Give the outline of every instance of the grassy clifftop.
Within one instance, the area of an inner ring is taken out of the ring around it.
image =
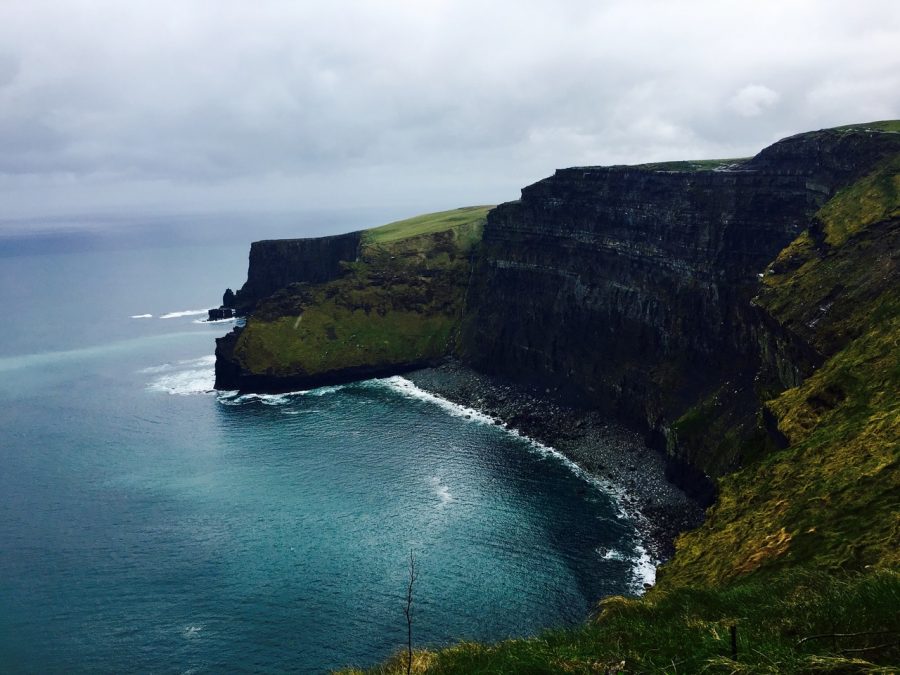
[[[461,315],[472,247],[479,241],[488,207],[479,206],[425,215],[364,231],[357,261],[347,261],[343,277],[325,284],[292,284],[258,306],[242,332],[233,351],[233,357],[243,371],[252,375],[285,378],[320,378],[364,368],[373,373],[394,366],[429,362],[450,353]]]

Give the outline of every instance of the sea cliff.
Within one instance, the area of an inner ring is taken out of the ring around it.
[[[248,283],[238,292],[236,302],[252,310],[245,326],[216,341],[216,388],[258,391],[291,391],[398,373],[436,363],[454,351],[462,317],[473,248],[480,238],[485,216],[490,207],[470,207],[401,221],[343,237],[256,243],[251,251]],[[291,280],[265,298],[259,297],[260,291],[287,279]],[[266,269],[270,260],[278,264],[275,273]]]
[[[292,283],[322,283],[334,280],[343,274],[341,263],[356,260],[360,250],[362,232],[352,232],[346,234],[314,238],[257,241],[252,243],[249,256],[248,277],[244,284],[234,295],[233,306],[245,313],[252,311],[259,302]]]
[[[898,147],[896,135],[856,129],[823,131],[785,139],[746,161],[659,164],[633,167],[589,167],[560,170],[555,175],[523,189],[521,200],[500,206],[489,214],[481,251],[471,285],[460,353],[475,368],[575,390],[585,401],[646,428],[655,444],[705,473],[718,476],[738,466],[744,458],[733,447],[702,455],[681,444],[673,425],[699,402],[728,391],[732,433],[757,434],[756,391],[761,358],[772,353],[760,350],[759,340],[769,340],[771,323],[751,301],[775,256],[812,223],[813,214],[836,192],[864,174]],[[795,364],[798,373],[808,371],[808,362]],[[794,346],[797,356],[806,351],[802,344]]]
[[[219,342],[217,373],[240,363],[262,376],[254,381],[242,373],[225,383],[270,389],[309,381],[303,354],[283,318],[342,307],[368,325],[365,300],[376,287],[382,317],[401,307],[415,327],[442,316],[430,359],[453,356],[481,373],[516,382],[580,409],[600,411],[640,429],[669,462],[669,477],[712,504],[703,525],[678,537],[675,556],[659,570],[658,585],[643,600],[606,599],[592,620],[574,629],[489,646],[468,644],[416,655],[416,672],[593,672],[613,669],[643,672],[719,672],[887,672],[900,661],[896,607],[900,599],[900,441],[900,121],[826,129],[781,140],[750,159],[564,169],[522,191],[521,199],[492,209],[451,256],[434,255],[440,238],[415,238],[394,229],[395,244],[416,254],[383,253],[386,266],[347,267],[336,281],[287,287],[256,306],[245,331],[282,321],[279,340],[252,342],[239,332]],[[346,377],[345,365],[380,363],[385,374],[413,366],[422,346],[402,343],[403,329],[375,330],[361,343],[352,339],[326,321],[301,342],[323,352],[322,335],[355,349],[356,363],[343,354],[321,366],[325,376]],[[285,380],[280,364],[286,353],[301,380]],[[377,672],[405,672],[404,663],[394,659]],[[408,304],[410,288],[428,302]],[[438,262],[446,277],[429,273]],[[382,360],[386,344],[397,348]]]

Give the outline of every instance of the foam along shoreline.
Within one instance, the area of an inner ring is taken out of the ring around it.
[[[661,454],[648,448],[641,435],[616,423],[609,417],[596,411],[574,408],[556,400],[552,392],[532,390],[510,382],[478,373],[456,362],[450,362],[441,366],[406,373],[403,377],[431,396],[455,403],[467,412],[474,410],[484,418],[503,421],[505,428],[530,440],[538,451],[550,451],[563,458],[576,473],[614,495],[623,510],[641,532],[646,555],[643,565],[656,565],[668,559],[674,553],[674,540],[681,532],[696,527],[702,522],[704,509],[666,478],[666,460]]]
[[[633,541],[634,553],[631,557],[616,551],[617,557],[603,557],[622,560],[630,564],[632,578],[629,586],[635,594],[642,594],[647,587],[655,583],[657,565],[661,562],[660,558],[651,554],[652,544],[649,540],[653,529],[651,519],[638,508],[624,486],[587,470],[565,453],[526,434],[505,422],[501,417],[449,399],[420,387],[410,379],[400,376],[368,380],[345,385],[327,386],[315,389],[275,394],[241,393],[237,391],[217,391],[213,388],[215,356],[206,356],[143,369],[144,373],[158,375],[148,385],[149,390],[175,395],[216,394],[218,402],[223,405],[236,406],[255,402],[270,406],[288,405],[297,396],[322,396],[337,392],[348,386],[364,386],[385,387],[404,397],[427,402],[440,408],[447,414],[474,423],[496,426],[509,434],[525,441],[529,450],[545,458],[560,462],[577,477],[613,498],[619,517],[631,521],[635,527],[638,537]]]
[[[200,324],[218,324],[231,323],[236,321],[238,317],[228,317],[230,318],[216,319],[197,319],[193,320],[193,323]]]
[[[648,530],[648,520],[641,512],[633,507],[626,498],[626,492],[624,488],[587,471],[565,454],[556,449],[533,438],[510,426],[500,418],[460,403],[456,403],[420,387],[406,377],[396,376],[369,382],[384,385],[405,396],[435,404],[449,414],[476,423],[496,425],[511,435],[526,441],[529,449],[543,457],[559,461],[580,479],[612,497],[617,507],[619,517],[630,520],[635,526],[639,537],[634,543],[635,555],[630,557],[616,551],[616,556],[603,558],[627,561],[631,564],[632,579],[631,588],[637,594],[642,594],[647,587],[655,584],[657,566],[661,561],[650,555],[644,540]]]

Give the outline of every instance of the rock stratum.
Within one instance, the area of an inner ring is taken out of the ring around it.
[[[477,370],[552,391],[586,408],[604,411],[641,429],[670,462],[670,477],[708,501],[719,492],[703,526],[678,538],[676,556],[660,570],[659,585],[645,600],[605,600],[596,621],[553,641],[540,638],[485,647],[474,644],[419,656],[430,672],[507,671],[524,653],[538,659],[534,672],[592,672],[589,665],[627,663],[636,670],[694,669],[757,672],[827,671],[866,672],[900,660],[897,619],[900,507],[900,122],[878,122],[806,133],[780,141],[749,159],[566,169],[523,189],[521,199],[493,208],[458,213],[463,219],[422,228],[422,218],[360,233],[355,254],[331,248],[333,277],[323,281],[303,259],[278,263],[294,284],[255,300],[246,328],[218,341],[217,387],[281,391],[396,371],[454,356]],[[744,617],[745,665],[724,642],[736,617]],[[251,257],[250,278],[266,273]],[[818,635],[847,635],[822,642]]]

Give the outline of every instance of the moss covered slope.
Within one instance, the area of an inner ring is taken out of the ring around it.
[[[480,239],[485,216],[490,207],[473,207],[415,217],[363,232],[357,260],[344,263],[345,272],[341,278],[322,284],[292,284],[259,305],[236,340],[231,357],[245,378],[272,378],[293,386],[312,386],[349,377],[387,372],[394,367],[429,363],[450,353],[462,311],[472,249]]]

